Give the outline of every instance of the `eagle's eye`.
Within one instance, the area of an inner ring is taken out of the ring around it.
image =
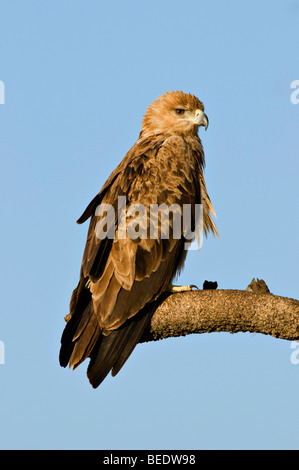
[[[181,108],[176,108],[175,111],[177,115],[183,115],[185,112],[185,110]]]

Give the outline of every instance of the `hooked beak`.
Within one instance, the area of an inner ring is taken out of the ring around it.
[[[205,128],[205,130],[207,130],[209,123],[208,117],[207,116],[202,110],[198,109],[195,112],[195,121],[198,126],[204,126]]]

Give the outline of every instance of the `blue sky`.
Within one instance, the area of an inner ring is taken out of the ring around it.
[[[72,289],[77,284],[88,224],[77,226],[76,220],[138,137],[143,114],[152,100],[167,90],[178,89],[196,94],[204,103],[210,123],[207,133],[200,131],[206,154],[206,182],[216,213],[220,239],[206,239],[200,252],[191,251],[178,282],[201,284],[205,279],[218,281],[219,289],[244,289],[254,277],[264,278],[273,294],[298,298],[298,140],[299,106],[291,103],[291,82],[299,79],[298,56],[299,2],[294,0],[234,1],[161,1],[141,2],[64,1],[2,0],[0,4],[0,80],[5,84],[5,104],[0,104],[1,278],[0,340],[5,345],[5,364],[0,364],[0,448],[8,449],[299,449],[299,366],[291,363],[291,343],[260,335],[218,333],[192,336],[139,345],[116,379],[109,376],[98,390],[92,390],[87,379],[85,363],[74,372],[60,368],[58,362],[60,339]]]

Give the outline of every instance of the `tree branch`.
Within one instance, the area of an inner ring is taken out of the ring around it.
[[[190,292],[172,294],[157,308],[150,325],[142,337],[140,342],[153,341],[169,337],[183,336],[195,333],[224,332],[248,332],[264,334],[287,340],[299,340],[299,300],[278,296],[268,293],[257,293],[248,291],[232,290],[198,290]]]

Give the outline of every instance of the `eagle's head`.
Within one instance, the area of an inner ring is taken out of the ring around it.
[[[208,126],[208,118],[204,112],[204,107],[202,102],[195,96],[191,94],[187,94],[180,91],[170,91],[162,95],[149,106],[144,116],[142,124],[142,134],[159,134],[178,135],[197,134],[198,126],[204,126],[206,130]]]

